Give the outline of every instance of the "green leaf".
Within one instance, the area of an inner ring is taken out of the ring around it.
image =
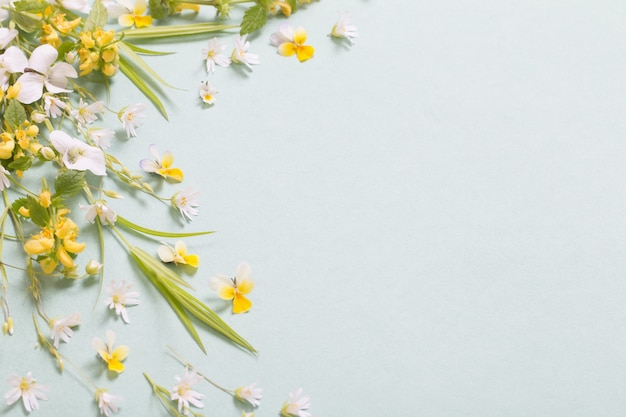
[[[149,4],[150,14],[154,19],[160,19],[164,18],[167,14],[167,10],[166,8],[161,1],[162,0],[149,0]]]
[[[27,196],[27,206],[26,206],[29,211],[30,219],[38,226],[43,228],[47,226],[49,222],[50,218],[50,214],[48,210],[42,206],[36,198],[31,195]]]
[[[41,17],[31,13],[25,12],[11,11],[11,17],[12,21],[22,30],[27,33],[34,33],[41,29]]]
[[[28,199],[25,197],[21,198],[19,198],[14,201],[11,206],[14,213],[19,213],[19,209],[22,207],[28,208]]]
[[[93,5],[91,10],[84,24],[83,31],[93,31],[98,28],[104,27],[108,20],[108,15],[107,11],[105,7],[100,0],[96,0]]]
[[[118,32],[125,39],[169,39],[175,36],[185,36],[212,33],[222,31],[239,27],[239,25],[227,24],[216,22],[204,22],[192,24],[155,26],[129,30],[128,29]]]
[[[42,13],[49,5],[50,3],[37,0],[21,0],[14,3],[15,10],[19,12],[28,12],[36,14],[37,13]]]
[[[298,3],[297,0],[286,0],[289,5],[291,6],[292,12],[292,13],[297,11],[298,7]]]
[[[174,54],[174,52],[165,52],[155,51],[139,47],[139,46],[132,44],[128,42],[125,42],[125,45],[129,47],[130,49],[139,54],[147,55],[160,56]]]
[[[55,187],[56,195],[62,195],[68,197],[76,194],[82,190],[85,182],[85,173],[82,171],[71,170],[67,170],[60,173],[55,180]]]
[[[8,165],[9,170],[13,171],[17,170],[22,171],[24,171],[28,169],[32,166],[32,161],[31,157],[27,156],[23,156],[16,159],[10,163]]]
[[[117,224],[132,230],[145,234],[159,237],[174,238],[180,238],[191,237],[209,234],[214,233],[214,231],[189,232],[185,233],[165,232],[146,228],[136,224],[118,215],[117,218]]]
[[[267,9],[259,5],[251,6],[245,13],[241,25],[240,34],[246,34],[251,33],[263,27],[267,20]]]
[[[23,106],[15,99],[10,101],[5,111],[4,118],[12,127],[16,128],[26,120],[26,113]]]
[[[145,81],[129,63],[125,57],[120,56],[119,67],[120,71],[126,75],[135,85],[155,106],[163,116],[167,121],[168,119],[167,112],[162,102],[150,87]]]

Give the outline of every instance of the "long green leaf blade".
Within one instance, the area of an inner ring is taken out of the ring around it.
[[[159,237],[174,238],[179,238],[192,237],[215,233],[213,231],[191,232],[181,232],[177,233],[173,232],[164,232],[143,227],[132,222],[118,215],[116,222],[120,225],[129,229],[137,231],[145,234]]]
[[[155,106],[163,116],[168,121],[168,116],[164,106],[158,97],[151,89],[147,84],[139,75],[130,65],[124,56],[120,56],[119,67],[120,71],[126,75],[130,81],[134,83],[137,87]]]

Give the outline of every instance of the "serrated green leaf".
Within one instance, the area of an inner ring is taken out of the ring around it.
[[[47,226],[49,222],[50,218],[50,214],[47,209],[44,208],[35,197],[29,195],[27,198],[27,206],[26,206],[29,211],[30,219],[38,226],[43,228]]]
[[[241,25],[240,34],[246,34],[251,33],[263,27],[267,20],[267,16],[268,12],[267,9],[259,5],[251,6],[245,13]]]
[[[28,169],[32,166],[32,161],[31,157],[27,156],[23,156],[16,159],[10,163],[8,165],[9,170],[13,171],[17,170],[22,171],[24,171]]]
[[[37,0],[21,0],[14,3],[15,10],[19,12],[41,13],[49,6],[49,2],[44,2]]]
[[[16,100],[10,100],[5,111],[4,118],[12,127],[16,128],[26,120],[26,113],[23,106]]]
[[[24,198],[19,198],[14,201],[11,206],[14,213],[19,213],[19,209],[22,207],[28,208],[28,201],[26,197],[22,197]]]
[[[154,19],[160,19],[164,18],[167,14],[167,9],[160,0],[149,0],[149,4],[150,14]]]
[[[82,190],[85,182],[85,173],[82,171],[71,170],[67,170],[60,173],[58,177],[55,180],[55,189],[56,195],[69,197],[76,194]]]
[[[100,27],[104,27],[108,20],[108,13],[105,7],[100,0],[96,0],[93,5],[91,10],[84,24],[83,31],[93,31]]]

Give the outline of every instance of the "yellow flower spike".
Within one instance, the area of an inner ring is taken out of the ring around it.
[[[31,237],[24,245],[24,249],[27,254],[32,255],[39,255],[48,253],[52,251],[54,247],[55,241],[53,235],[53,231],[49,228],[43,228],[40,233]]]
[[[239,314],[244,313],[250,310],[252,303],[245,295],[250,293],[254,287],[254,283],[250,276],[251,272],[249,265],[244,262],[237,267],[236,276],[232,279],[223,275],[218,275],[211,278],[209,282],[209,286],[216,291],[220,298],[233,301],[233,314]]]
[[[56,48],[61,45],[61,40],[57,32],[51,25],[47,24],[43,24],[42,27],[43,35],[40,39],[40,44],[48,44]]]
[[[71,257],[62,245],[57,248],[56,255],[58,260],[61,264],[67,268],[74,268],[75,266],[73,259]]]
[[[87,31],[84,31],[80,33],[79,37],[83,46],[88,49],[90,49],[94,47],[95,46],[95,42],[91,32]]]
[[[15,142],[12,136],[8,132],[3,132],[0,136],[0,159],[8,159],[12,157],[15,146]]]
[[[51,205],[51,194],[47,189],[39,194],[40,203],[42,207],[47,208]]]
[[[101,358],[107,365],[109,371],[120,373],[124,371],[125,367],[122,362],[125,360],[129,353],[129,347],[125,345],[121,345],[114,349],[113,347],[115,340],[115,333],[108,329],[106,333],[107,341],[106,345],[102,339],[98,338],[94,338],[92,342],[93,347]]]

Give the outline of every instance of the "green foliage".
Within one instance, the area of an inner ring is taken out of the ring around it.
[[[76,194],[82,190],[85,182],[85,173],[82,171],[71,170],[67,170],[60,173],[55,180],[55,187],[56,195],[68,197]]]
[[[13,171],[17,170],[22,171],[24,171],[28,169],[32,166],[32,161],[31,157],[27,156],[23,156],[14,160],[10,163],[8,165],[9,170]]]
[[[298,1],[296,0],[286,0],[289,5],[291,6],[292,12],[292,13],[297,11],[298,7]]]
[[[49,6],[50,3],[37,0],[21,0],[14,3],[15,10],[19,12],[24,12],[36,14],[41,13]]]
[[[25,207],[29,210],[30,218],[33,223],[40,227],[46,227],[49,223],[50,219],[50,215],[49,211],[40,204],[39,200],[31,195],[26,198],[26,202]]]
[[[14,128],[16,128],[24,122],[27,118],[26,113],[24,108],[16,99],[10,100],[5,111],[4,117],[6,122],[7,122]]]
[[[149,5],[150,15],[155,19],[161,19],[165,17],[168,13],[168,10],[161,0],[149,0]]]
[[[246,34],[251,33],[263,27],[267,21],[268,9],[260,5],[256,5],[251,7],[245,12],[241,25],[240,34]]]
[[[105,7],[100,0],[96,0],[93,5],[91,10],[86,20],[85,21],[83,31],[93,31],[98,28],[105,26],[108,20],[108,15],[107,11]]]

